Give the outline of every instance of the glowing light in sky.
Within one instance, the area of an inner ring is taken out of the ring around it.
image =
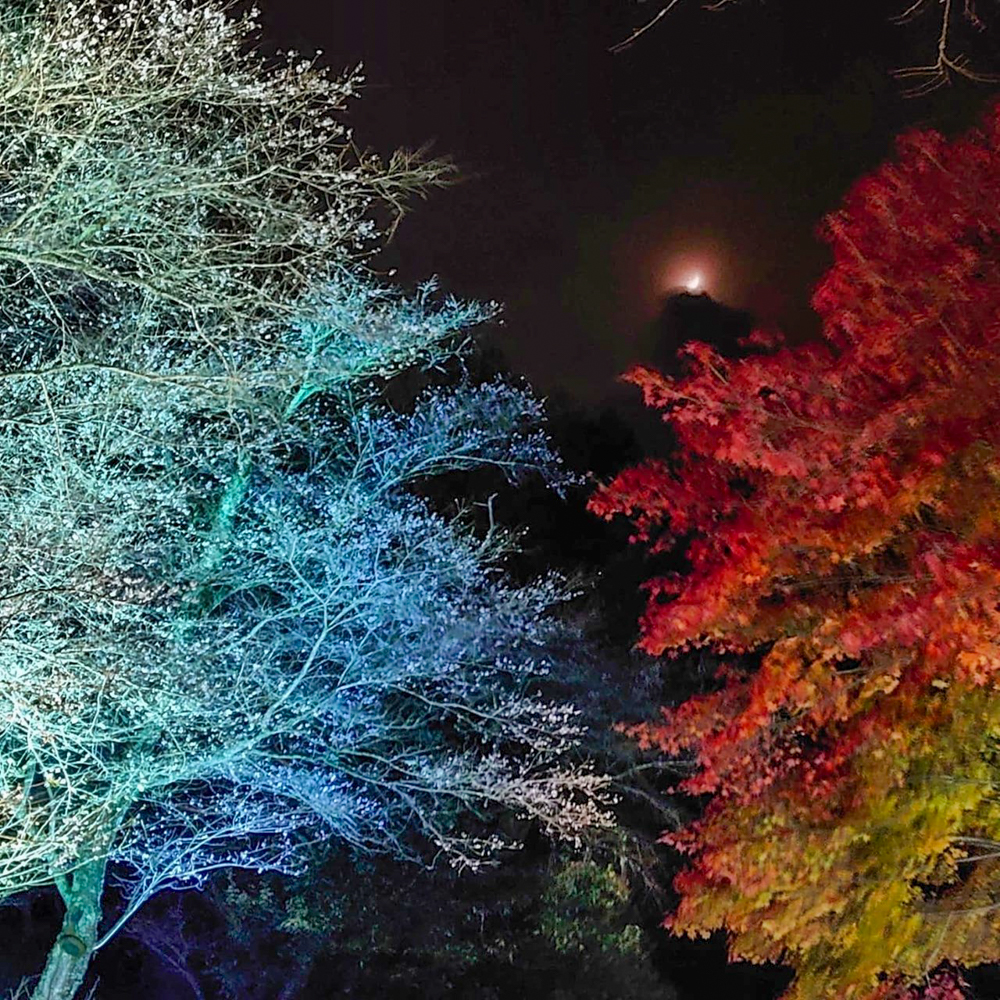
[[[667,297],[678,294],[698,295],[707,294],[715,298],[726,292],[729,287],[724,280],[727,272],[725,265],[724,248],[717,247],[704,237],[697,240],[692,237],[688,246],[670,250],[666,248],[657,256],[650,256],[650,275],[655,283],[654,288],[659,295]]]

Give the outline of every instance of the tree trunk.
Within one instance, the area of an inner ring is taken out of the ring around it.
[[[106,862],[102,859],[87,863],[66,877],[64,882],[59,886],[66,908],[62,929],[49,955],[40,980],[31,996],[31,1000],[72,1000],[82,985],[93,953],[102,914],[101,897],[104,885]]]

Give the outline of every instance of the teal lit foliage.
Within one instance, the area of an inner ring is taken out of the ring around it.
[[[0,377],[0,410],[12,416],[0,426],[0,503],[8,532],[0,674],[10,723],[0,736],[0,773],[7,809],[0,870],[7,893],[45,882],[88,857],[108,857],[136,904],[161,888],[199,884],[202,874],[224,865],[295,871],[304,846],[333,835],[359,848],[409,854],[428,841],[472,864],[500,843],[465,835],[456,819],[464,809],[492,802],[535,814],[551,829],[570,834],[600,819],[593,804],[601,779],[557,763],[579,735],[572,710],[530,693],[531,682],[547,671],[542,651],[555,626],[544,615],[564,594],[555,578],[514,589],[495,571],[505,538],[481,538],[433,513],[405,487],[419,476],[480,462],[562,478],[545,440],[523,426],[536,404],[521,391],[501,384],[462,387],[422,397],[409,415],[391,414],[342,385],[343,358],[371,346],[341,329],[304,339],[294,327],[261,358],[242,342],[205,345],[175,329],[153,337],[145,325],[93,358],[73,342],[27,357]],[[438,352],[473,316],[468,307],[396,299],[406,352],[421,335],[425,353]],[[354,297],[358,316],[376,303],[383,321],[390,299],[354,281],[329,292]],[[316,393],[293,410],[304,370]]]
[[[222,314],[243,333],[256,338],[269,323],[310,315],[321,316],[326,304],[309,295],[326,284],[331,268],[369,255],[381,245],[385,208],[399,214],[406,198],[444,180],[449,167],[400,152],[387,163],[357,152],[343,114],[363,80],[357,71],[332,79],[318,61],[289,51],[268,64],[256,49],[257,10],[238,13],[215,0],[79,0],[38,0],[26,8],[7,2],[0,13],[0,119],[5,171],[0,188],[0,273],[7,287],[5,310],[22,323],[30,315],[43,327],[51,306],[80,313],[91,305],[94,283],[193,311],[202,319]]]
[[[606,782],[575,759],[581,729],[575,711],[538,693],[553,623],[546,612],[567,593],[556,577],[516,586],[505,581],[499,564],[512,541],[496,529],[484,536],[434,511],[412,491],[421,478],[485,463],[515,477],[530,471],[558,487],[566,478],[538,426],[540,406],[525,390],[500,383],[432,391],[403,414],[379,404],[376,387],[409,367],[445,365],[493,310],[437,296],[430,284],[409,297],[376,281],[362,264],[380,241],[379,215],[439,181],[443,167],[400,155],[387,164],[357,154],[341,115],[357,79],[331,80],[315,62],[290,53],[267,65],[252,47],[256,13],[232,17],[213,0],[39,1],[29,17],[8,8],[0,20],[0,281],[0,518],[5,526],[0,604],[0,901],[32,887],[56,886],[67,907],[63,929],[34,995],[41,1000],[68,1000],[80,987],[89,957],[160,889],[199,886],[210,872],[229,867],[288,874],[303,871],[321,844],[335,839],[362,853],[449,858],[458,866],[476,866],[505,847],[493,817],[513,810],[570,839],[607,820],[601,804]],[[118,886],[121,912],[105,919],[101,904],[108,874]]]

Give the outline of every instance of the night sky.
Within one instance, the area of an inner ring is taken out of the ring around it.
[[[305,51],[320,47],[334,69],[364,62],[369,87],[351,115],[359,141],[382,152],[433,142],[435,152],[453,157],[467,180],[416,205],[378,266],[397,267],[404,283],[438,273],[446,290],[505,303],[506,322],[493,336],[513,371],[526,374],[541,392],[594,407],[623,399],[614,377],[631,363],[662,356],[680,334],[657,320],[670,289],[700,270],[712,297],[784,328],[796,340],[817,330],[808,303],[811,288],[827,265],[826,251],[813,234],[823,213],[834,208],[851,183],[891,154],[894,135],[910,126],[931,125],[952,133],[974,123],[991,97],[990,88],[962,81],[925,99],[905,99],[887,71],[927,60],[935,45],[935,12],[902,29],[887,20],[905,6],[888,0],[840,0],[836,3],[742,0],[715,14],[684,1],[635,45],[618,56],[607,52],[658,6],[622,0],[503,0],[488,5],[448,0],[382,0],[322,5],[313,0],[264,0],[265,31],[276,44]],[[1000,34],[990,32],[963,39],[985,60]]]

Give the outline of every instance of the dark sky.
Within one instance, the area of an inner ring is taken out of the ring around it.
[[[990,98],[990,88],[961,83],[926,99],[905,100],[887,70],[926,59],[935,43],[931,19],[900,29],[887,20],[906,5],[892,0],[742,0],[715,14],[704,11],[697,0],[685,0],[635,47],[614,57],[606,50],[657,7],[625,0],[361,0],[320,5],[316,0],[263,0],[265,30],[279,44],[305,51],[319,47],[335,69],[365,61],[368,89],[352,115],[358,139],[384,152],[433,140],[435,150],[456,159],[468,181],[417,205],[381,262],[409,282],[437,272],[447,290],[505,303],[507,320],[498,337],[512,368],[527,374],[543,394],[560,393],[592,405],[619,396],[614,377],[631,362],[651,357],[662,334],[654,322],[668,288],[692,262],[707,268],[712,296],[804,337],[815,329],[807,298],[828,260],[813,231],[823,213],[835,207],[850,183],[891,154],[893,136],[905,127],[928,123],[952,132],[975,121]]]

